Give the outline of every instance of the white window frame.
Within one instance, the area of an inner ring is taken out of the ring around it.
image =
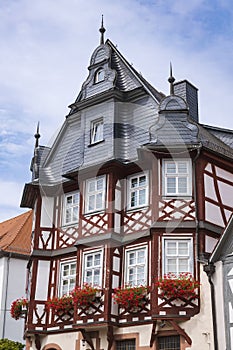
[[[91,121],[90,132],[90,143],[91,145],[103,141],[104,137],[104,123],[103,118],[98,118],[98,119]]]
[[[182,272],[188,272],[192,274],[193,274],[193,241],[192,237],[186,237],[163,237],[163,247],[162,252],[163,270],[162,272],[164,276],[170,272],[171,272],[177,275],[177,276]],[[179,244],[184,242],[188,244],[188,254],[179,254]],[[167,243],[170,242],[176,243],[176,253],[174,254],[169,254],[168,251],[168,247]],[[180,271],[179,267],[181,260],[187,260],[187,262],[188,268],[184,271]],[[175,264],[176,266],[175,271],[169,271],[169,264],[168,260],[171,259],[175,260]]]
[[[125,279],[125,285],[130,285],[134,286],[147,285],[148,277],[148,247],[146,246],[139,246],[137,247],[127,248],[125,251],[125,275],[124,273]],[[130,281],[130,269],[134,268],[135,270],[134,276],[137,276],[139,267],[144,267],[144,280],[142,283],[138,283],[138,281],[137,277],[133,279],[133,282]],[[144,251],[144,262],[138,262],[138,254],[140,251]],[[135,264],[130,264],[130,254],[132,253],[136,253],[136,260]]]
[[[86,283],[96,287],[102,288],[103,272],[103,249],[97,249],[99,250],[94,250],[86,252],[83,252],[83,259],[82,278],[82,285]],[[99,254],[100,256],[100,263],[99,265],[95,265],[94,263],[90,266],[87,266],[87,261],[88,257],[92,257],[92,259],[93,263],[95,260],[95,256]],[[98,283],[95,282],[95,270],[99,271],[99,279]],[[86,276],[87,271],[91,272],[91,281],[87,278],[87,274]]]
[[[105,72],[104,68],[99,68],[95,73],[94,81],[95,85],[97,83],[99,83],[105,80]]]
[[[162,165],[163,177],[163,195],[168,196],[191,196],[192,194],[192,172],[191,159],[184,159],[180,158],[182,159],[163,159]],[[187,182],[187,188],[186,192],[180,192],[179,189],[179,179],[181,178],[186,178]],[[175,180],[175,191],[173,192],[169,192],[168,190],[168,186],[167,182],[169,178],[174,178]],[[188,172],[184,173],[179,172],[178,167],[179,163],[186,163],[187,167],[187,171]],[[167,165],[172,163],[176,164],[175,165],[176,169],[174,173],[169,173],[167,170]]]
[[[139,173],[128,176],[127,181],[127,210],[131,210],[144,207],[148,205],[149,201],[149,173],[147,172],[141,172],[143,173]],[[140,204],[139,202],[140,196],[140,191],[145,191],[145,202]],[[134,192],[135,194],[136,192],[136,204],[132,205],[131,199]],[[146,177],[146,181],[145,185],[140,185],[140,178],[145,176]],[[134,187],[132,185],[132,180],[137,178],[138,186]]]
[[[64,296],[62,295],[68,294],[74,289],[76,282],[77,265],[76,260],[72,260],[68,261],[61,261],[60,264],[59,284],[59,296]],[[66,267],[68,268],[68,275],[66,276],[63,274],[65,266]],[[66,293],[64,290],[64,281],[66,281],[68,286]],[[71,275],[72,269],[72,265],[75,265],[75,272],[72,274]],[[72,281],[73,279],[73,283]]]
[[[106,201],[106,175],[102,175],[95,178],[87,179],[85,184],[86,186],[86,197],[85,195],[86,201],[86,208],[85,213],[89,213],[102,211],[105,209]],[[98,182],[99,180],[103,180],[103,189],[98,189]],[[98,197],[102,192],[102,197],[101,206],[98,205]],[[90,201],[91,197],[92,197],[94,201],[93,208],[90,208]],[[94,183],[94,189],[90,190],[91,183]]]
[[[64,226],[73,224],[78,223],[79,219],[80,198],[80,192],[78,191],[73,192],[64,194],[63,205],[63,218],[62,222]],[[67,211],[68,209],[71,213],[71,217],[70,221],[67,221]],[[72,197],[72,203],[67,203],[67,201],[68,197]],[[78,196],[78,202],[74,202],[75,195],[76,196]],[[77,210],[77,219],[75,218],[74,213],[75,210]]]

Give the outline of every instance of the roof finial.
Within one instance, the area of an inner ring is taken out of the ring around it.
[[[39,123],[38,121],[36,133],[34,136],[36,140],[35,143],[35,147],[36,149],[39,145],[39,139],[41,135],[39,133]]]
[[[104,34],[106,30],[103,25],[103,16],[102,14],[101,28],[99,30],[101,34],[100,41],[100,45],[104,44]]]
[[[170,84],[170,95],[174,95],[174,87],[173,83],[175,82],[175,79],[172,74],[172,65],[170,61],[170,78],[169,76],[168,81]]]

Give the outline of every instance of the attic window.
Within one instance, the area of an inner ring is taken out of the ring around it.
[[[104,81],[105,77],[105,73],[103,68],[100,68],[95,74],[94,83],[98,83]]]
[[[92,121],[91,126],[91,128],[90,133],[91,131],[90,138],[90,142],[91,144],[95,144],[99,142],[103,141],[103,118],[102,118]]]

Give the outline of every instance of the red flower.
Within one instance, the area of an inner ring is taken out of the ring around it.
[[[77,304],[77,306],[86,306],[93,302],[95,300],[96,296],[96,293],[100,290],[96,287],[94,287],[86,283],[81,287],[76,287],[71,293],[71,295],[75,304]]]
[[[11,313],[11,317],[17,320],[22,316],[24,310],[23,310],[25,307],[25,311],[28,307],[28,301],[27,299],[22,297],[23,298],[19,298],[12,302],[10,312]]]
[[[53,310],[57,313],[61,312],[65,312],[64,313],[74,309],[74,307],[73,298],[69,295],[65,295],[61,297],[54,297],[47,300],[46,305],[47,310]]]
[[[166,299],[174,298],[177,299],[181,298],[190,299],[194,299],[198,297],[197,292],[197,290],[200,286],[200,282],[195,280],[193,276],[189,273],[187,272],[183,272],[178,275],[171,273],[164,275],[164,277],[160,279],[156,282],[156,286],[160,289],[160,297]]]
[[[136,287],[131,286],[127,286],[123,287],[115,288],[113,297],[115,302],[115,303],[119,304],[121,307],[126,308],[131,308],[135,306],[137,307],[141,306],[146,303],[145,302],[145,297],[148,291],[146,286],[134,286]]]

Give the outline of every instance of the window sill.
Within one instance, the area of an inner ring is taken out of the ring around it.
[[[78,226],[79,222],[78,221],[76,222],[64,224],[61,226],[62,229],[66,229],[70,227]]]
[[[194,198],[190,195],[162,195],[161,197],[164,199],[180,199],[191,200]]]
[[[102,210],[97,210],[89,212],[83,214],[84,217],[93,216],[94,215],[101,214],[105,213],[105,209],[100,209]]]
[[[136,212],[147,209],[148,207],[149,209],[149,205],[148,204],[143,206],[132,208],[127,208],[126,211],[127,213]]]
[[[103,140],[98,141],[94,143],[90,143],[87,147],[92,147],[102,143],[105,142],[104,138]]]

